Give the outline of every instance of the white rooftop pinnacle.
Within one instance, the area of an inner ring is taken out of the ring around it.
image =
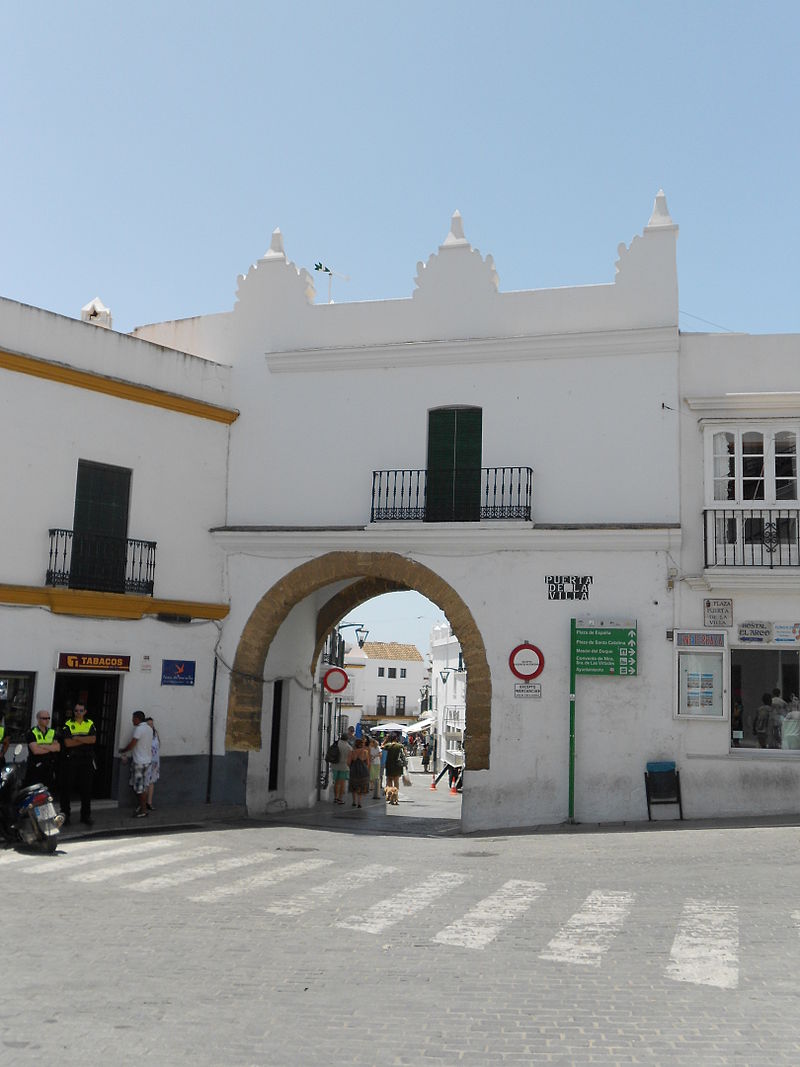
[[[664,191],[660,189],[657,194],[655,200],[652,214],[648,223],[648,227],[660,227],[673,226],[674,224],[669,212]]]
[[[285,259],[285,254],[282,234],[280,228],[276,228],[272,234],[269,250],[264,255],[263,259],[280,257]]]
[[[450,247],[456,245],[468,245],[469,242],[465,239],[462,216],[459,211],[455,210],[451,218],[450,230],[441,247]]]

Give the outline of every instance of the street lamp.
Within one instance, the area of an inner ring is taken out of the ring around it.
[[[444,669],[440,670],[440,677],[444,685],[447,685],[451,671],[459,673],[466,671],[463,664],[463,653],[459,650],[459,658],[458,665],[455,667],[446,666]]]
[[[335,628],[340,631],[345,628],[350,628],[355,627],[355,635],[359,648],[363,648],[369,634],[369,631],[360,623],[353,622],[351,623],[341,623]]]

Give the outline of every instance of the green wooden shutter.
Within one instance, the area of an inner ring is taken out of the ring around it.
[[[480,408],[443,408],[429,411],[428,427],[426,522],[456,521],[478,521],[480,517],[480,476],[482,449],[482,412]]]
[[[480,497],[482,450],[482,412],[480,408],[465,408],[456,410],[455,465],[453,499],[454,521],[480,521]]]
[[[70,581],[71,588],[91,589],[124,593],[131,470],[83,460],[79,460],[76,485]]]

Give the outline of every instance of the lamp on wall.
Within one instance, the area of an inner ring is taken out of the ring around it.
[[[337,630],[340,631],[345,628],[355,628],[355,634],[358,645],[362,649],[369,635],[369,631],[360,623],[353,622],[351,623],[342,623],[337,626]]]
[[[458,673],[465,672],[465,668],[463,664],[463,653],[459,650],[459,656],[458,665],[455,667],[446,666],[444,669],[440,670],[440,677],[444,685],[447,685],[451,671],[454,671]]]

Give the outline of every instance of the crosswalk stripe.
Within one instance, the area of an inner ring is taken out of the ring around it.
[[[131,890],[145,892],[177,886],[207,876],[211,876],[228,871],[261,863],[277,858],[277,853],[262,852],[238,857],[224,858],[216,862],[187,868],[183,870],[142,880],[127,886]]]
[[[581,910],[571,917],[550,942],[539,958],[550,961],[599,966],[602,957],[621,928],[634,900],[634,894],[626,892],[610,892],[594,891],[586,899]]]
[[[678,931],[673,942],[666,970],[667,976],[677,981],[732,989],[738,987],[738,959],[739,939],[737,906],[712,900],[689,900],[684,905]]]
[[[62,856],[52,856],[47,859],[40,859],[23,869],[23,873],[30,874],[53,873],[63,874],[65,870],[69,870],[94,863],[100,860],[133,853],[165,849],[171,846],[173,842],[163,837],[152,841],[131,843],[86,853],[72,853]]]
[[[118,864],[69,876],[69,880],[84,883],[94,883],[104,881],[123,875],[179,862],[186,859],[190,859],[219,852],[225,850],[220,846],[201,846],[194,849],[170,852],[166,854]]]
[[[514,880],[509,880],[497,891],[481,901],[460,919],[445,928],[433,937],[433,942],[475,949],[482,949],[497,937],[501,931],[529,908],[533,902],[546,888],[542,883]]]
[[[297,896],[278,901],[267,906],[264,910],[271,913],[290,915],[300,914],[328,901],[336,900],[340,895],[395,872],[397,868],[385,865],[373,864],[329,881]]]
[[[261,872],[244,879],[214,888],[204,893],[187,898],[194,902],[212,903],[230,896],[242,895],[256,888],[272,885],[296,876],[305,874],[324,866],[330,865],[333,861],[320,859],[315,859],[297,862],[277,869]]]
[[[438,872],[424,881],[378,903],[369,909],[362,915],[354,915],[336,923],[338,927],[372,933],[378,933],[395,924],[406,920],[412,915],[423,909],[434,900],[467,880],[467,876],[452,872]]]

